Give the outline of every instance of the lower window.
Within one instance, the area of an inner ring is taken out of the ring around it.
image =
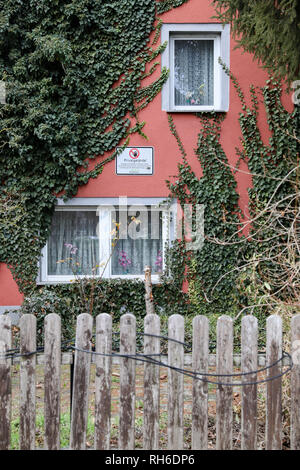
[[[40,282],[67,282],[78,277],[93,276],[109,278],[143,278],[145,266],[151,266],[154,281],[158,279],[164,268],[164,257],[166,245],[170,239],[170,211],[157,205],[133,205],[131,206],[112,206],[58,207],[54,214],[49,239],[43,250],[41,259]]]

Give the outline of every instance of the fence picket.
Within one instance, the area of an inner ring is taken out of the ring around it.
[[[10,431],[11,409],[11,371],[10,373],[11,366],[10,364],[11,360],[3,357],[7,350],[11,348],[11,319],[6,315],[1,315],[0,318],[0,450],[5,450],[9,449],[10,441]]]
[[[110,446],[111,406],[111,384],[112,362],[112,357],[110,355],[112,351],[112,319],[110,315],[104,313],[97,316],[96,321],[96,352],[104,355],[96,355],[95,359],[96,365],[95,390],[95,449],[102,450],[108,450]]]
[[[193,380],[193,394],[192,417],[192,449],[197,450],[206,450],[208,445],[208,383],[200,380]],[[207,317],[203,316],[198,316],[193,319],[193,371],[199,373],[208,373],[209,342],[209,323]]]
[[[119,433],[119,449],[124,450],[133,450],[135,445],[135,383],[136,361],[130,358],[122,358],[120,362],[120,410]],[[129,313],[122,315],[120,322],[120,354],[135,355],[136,351],[136,321],[135,316]]]
[[[266,450],[281,450],[282,426],[281,403],[281,377],[267,382],[266,387],[267,391],[266,410]],[[282,319],[277,315],[271,315],[267,320],[267,345],[266,349],[267,359],[267,365],[270,365],[277,361],[282,356]],[[267,378],[273,377],[281,373],[281,363],[277,364],[267,371]]]
[[[160,398],[160,387],[159,366],[149,363],[145,363],[144,368],[144,433],[143,440],[144,444],[143,448],[146,450],[155,450],[159,448],[159,420]],[[160,352],[160,339],[156,337],[147,335],[160,335],[160,320],[157,314],[147,314],[144,320],[144,333],[147,334],[144,337],[144,353],[149,356],[154,355],[153,358],[157,360]]]
[[[217,385],[216,412],[216,446],[218,450],[232,450],[232,387],[224,385]],[[218,319],[217,326],[217,374],[232,374],[233,368],[233,327],[232,320],[229,316],[223,315]],[[217,381],[224,383],[233,381],[233,377],[218,377]]]
[[[60,447],[60,383],[61,361],[61,319],[59,315],[55,314],[48,314],[45,319],[45,378],[44,389],[45,393],[44,398],[45,414],[45,450],[58,450]]]
[[[242,388],[242,417],[241,421],[242,433],[241,446],[242,450],[255,450],[257,447],[257,385],[244,385]],[[243,373],[245,373],[257,370],[257,342],[258,326],[257,319],[252,315],[248,315],[242,318],[241,341],[241,368]],[[243,383],[254,382],[257,380],[257,373],[242,376]]]
[[[36,427],[35,423],[36,409],[36,396],[35,392],[36,384],[35,380],[36,358],[36,354],[26,355],[26,354],[36,351],[36,317],[31,314],[24,314],[20,320],[20,352],[22,355],[20,363],[20,450],[33,450],[35,447],[35,431]]]
[[[86,435],[88,415],[89,381],[90,371],[91,355],[92,354],[75,349],[74,376],[72,399],[71,427],[70,440],[70,448],[76,450],[84,450],[86,447]],[[77,318],[76,338],[75,347],[79,349],[91,351],[92,335],[93,320],[92,316],[86,313],[82,313]]]
[[[291,372],[291,450],[300,450],[300,314],[296,314],[298,315],[293,316],[291,322],[291,353],[293,361],[293,368]]]
[[[168,369],[168,450],[183,450],[183,420],[184,398],[184,376],[176,371],[177,370]],[[184,349],[183,345],[172,341],[168,341],[168,362],[169,366],[182,369],[184,366]],[[184,340],[184,320],[182,316],[174,313],[169,319],[168,337],[183,342]]]

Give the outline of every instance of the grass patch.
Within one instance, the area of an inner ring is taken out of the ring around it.
[[[61,449],[68,448],[70,441],[70,413],[62,413],[60,420],[60,445]],[[36,449],[40,449],[44,448],[44,415],[38,414],[36,417],[36,438],[35,445]],[[11,421],[11,441],[10,450],[18,450],[19,446],[20,432],[19,433],[20,425],[20,419],[18,418]],[[89,414],[88,418],[87,435],[87,447],[92,447],[94,440],[94,421],[93,417]]]

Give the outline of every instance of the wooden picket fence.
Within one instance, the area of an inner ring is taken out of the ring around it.
[[[215,361],[216,373],[229,375],[210,379],[228,383],[238,379],[248,384],[257,380],[257,368],[275,363],[282,355],[282,322],[279,316],[274,315],[267,318],[266,337],[266,356],[261,358],[257,351],[257,319],[250,315],[242,318],[241,353],[238,359],[233,353],[233,320],[225,315],[218,318],[216,356],[209,355],[209,322],[205,316],[196,316],[193,320],[193,347],[192,356],[184,355],[184,317],[173,314],[169,319],[169,337],[175,340],[168,342],[168,415],[168,450],[183,450],[184,419],[184,375],[176,370],[186,368],[190,357],[190,369],[200,374],[208,373],[209,367]],[[27,354],[36,350],[36,317],[32,315],[22,315],[20,323],[20,356],[8,359],[4,353],[11,348],[11,330],[10,319],[5,315],[0,316],[0,449],[8,449],[10,445],[11,397],[11,363],[20,362],[20,449],[35,449],[36,389],[36,363],[44,364],[44,391],[45,449],[60,449],[60,386],[61,364],[70,362],[71,353],[61,353],[61,328],[60,317],[53,313],[45,317],[45,344],[43,354]],[[99,314],[96,319],[95,350],[98,354],[84,352],[92,350],[93,319],[91,315],[83,313],[77,317],[70,439],[70,449],[85,449],[88,409],[90,371],[91,361],[96,365],[95,390],[95,449],[109,449],[111,426],[112,320],[108,314]],[[136,320],[132,314],[124,314],[120,321],[120,400],[118,449],[133,450],[135,443],[135,378],[137,361],[127,356],[136,354]],[[153,450],[159,447],[160,386],[159,366],[145,361],[144,366],[143,435],[143,449]],[[291,354],[295,361],[291,373],[291,449],[300,449],[300,367],[299,363],[300,325],[300,314],[292,317],[291,330]],[[282,378],[280,377],[266,382],[266,449],[281,449],[282,444],[281,387]],[[192,432],[192,449],[208,449],[208,382],[193,379]],[[232,449],[233,402],[233,386],[218,385],[216,399],[216,448],[221,450]],[[249,384],[242,387],[241,448],[245,449],[257,449],[257,385]],[[153,357],[160,354],[160,320],[158,315],[148,314],[144,322],[144,354]],[[278,362],[274,367],[264,370],[267,378],[277,377],[282,372],[282,362]],[[241,372],[249,374],[239,377],[230,377],[234,370],[234,363],[239,364]]]

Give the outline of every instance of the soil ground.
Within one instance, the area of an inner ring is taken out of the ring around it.
[[[63,365],[61,372],[61,412],[62,416],[61,433],[61,447],[68,447],[70,427],[70,365]],[[36,448],[43,448],[43,427],[44,399],[43,366],[38,365],[36,371]],[[160,449],[167,449],[167,417],[168,395],[168,370],[160,367]],[[137,449],[143,447],[143,366],[137,366],[136,371],[136,430],[135,434],[136,440],[135,445]],[[112,376],[111,426],[111,448],[117,448],[118,436],[119,392],[119,366],[114,365]],[[19,396],[19,366],[15,364],[12,368],[12,448],[18,448]],[[192,378],[184,376],[184,446],[186,450],[191,448]],[[237,387],[233,392],[233,449],[241,449],[240,421],[241,417],[241,390]],[[209,417],[208,436],[208,449],[214,449],[216,444],[215,419],[216,413],[216,386],[209,386],[209,398],[208,413]],[[93,436],[94,430],[93,423],[95,383],[95,367],[92,363],[91,369],[90,384],[89,417],[87,436],[87,448],[93,448]],[[264,449],[264,419],[258,419],[258,449]],[[258,400],[264,402],[264,386],[260,386],[258,393]],[[283,442],[283,448],[287,449],[289,445],[287,436]]]

